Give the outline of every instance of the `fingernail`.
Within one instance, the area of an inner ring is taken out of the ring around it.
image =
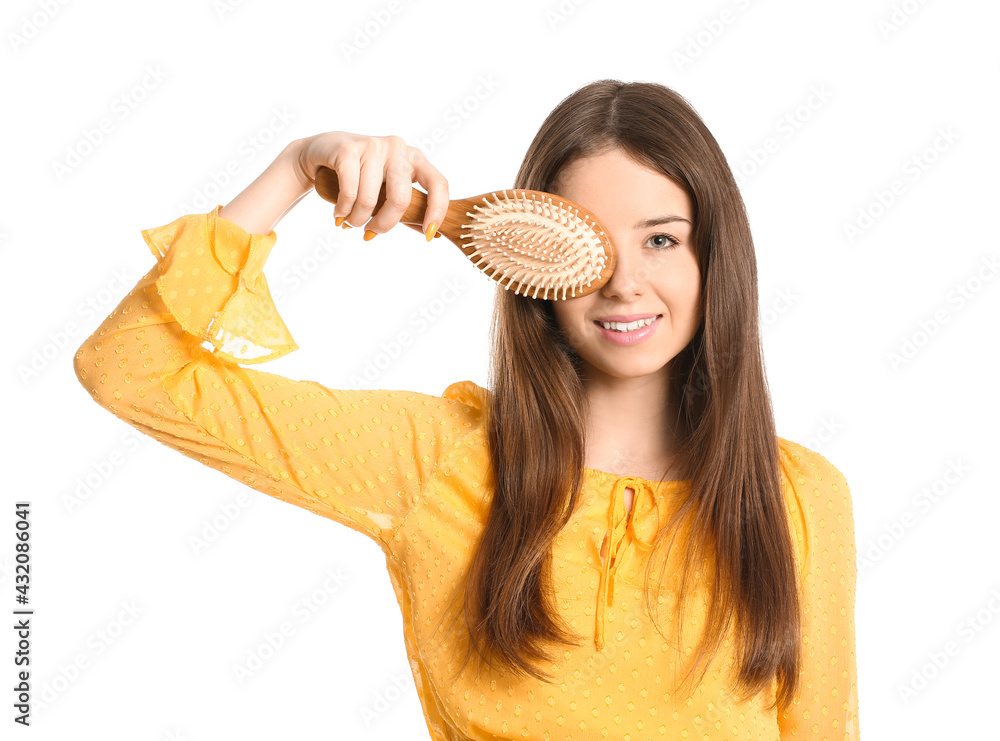
[[[340,228],[346,219],[346,217],[342,216],[335,218],[335,225]]]
[[[371,230],[366,230],[364,236],[364,241],[369,241],[378,235],[377,233]]]
[[[426,239],[429,243],[435,234],[437,229],[437,223],[432,223],[428,228],[426,232]]]
[[[345,221],[341,226],[342,229],[348,229],[353,228],[353,225]]]

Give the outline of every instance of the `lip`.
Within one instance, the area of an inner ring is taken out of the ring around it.
[[[644,316],[640,315],[635,315],[629,321],[653,316],[657,317],[654,321],[647,326],[628,332],[620,332],[613,330],[606,329],[598,322],[603,321],[624,321],[623,319],[613,318],[601,320],[595,320],[594,324],[602,334],[606,340],[614,344],[622,346],[634,345],[642,342],[649,338],[655,331],[663,315],[650,315],[648,314]]]
[[[615,315],[601,317],[593,320],[599,322],[625,322],[625,323],[637,320],[660,316],[659,314],[654,313],[650,314]]]

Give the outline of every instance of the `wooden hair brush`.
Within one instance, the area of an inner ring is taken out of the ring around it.
[[[504,190],[464,199],[452,200],[438,231],[460,248],[479,270],[505,288],[529,297],[555,300],[581,297],[598,290],[610,279],[616,260],[613,244],[596,218],[583,207],[553,194],[530,190]],[[399,221],[421,233],[427,202],[425,193],[413,187],[410,204]],[[321,165],[316,173],[315,190],[323,199],[336,203],[339,192],[339,181],[333,169]],[[373,212],[383,205],[387,193],[383,183]]]

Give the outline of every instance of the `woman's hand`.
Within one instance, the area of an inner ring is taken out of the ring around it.
[[[397,224],[410,203],[413,181],[418,182],[427,193],[427,206],[421,230],[430,238],[429,231],[433,223],[435,231],[445,217],[450,199],[447,180],[426,158],[420,150],[408,145],[400,136],[368,136],[337,131],[324,133],[298,140],[297,156],[292,159],[299,182],[306,188],[314,188],[317,169],[323,165],[336,171],[339,185],[339,194],[334,212],[338,224],[346,223],[352,226],[366,226],[366,239],[384,233]],[[386,188],[386,200],[373,218],[373,211],[384,181]]]

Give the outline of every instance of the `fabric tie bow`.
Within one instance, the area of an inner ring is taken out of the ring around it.
[[[605,638],[606,607],[614,605],[614,588],[617,569],[633,545],[645,550],[650,549],[658,528],[659,514],[655,489],[650,482],[637,477],[625,476],[616,481],[611,493],[609,505],[609,517],[610,527],[606,533],[601,548],[602,566],[596,618],[596,645],[599,650],[604,648]],[[626,510],[624,497],[627,487],[634,491],[631,509]]]

